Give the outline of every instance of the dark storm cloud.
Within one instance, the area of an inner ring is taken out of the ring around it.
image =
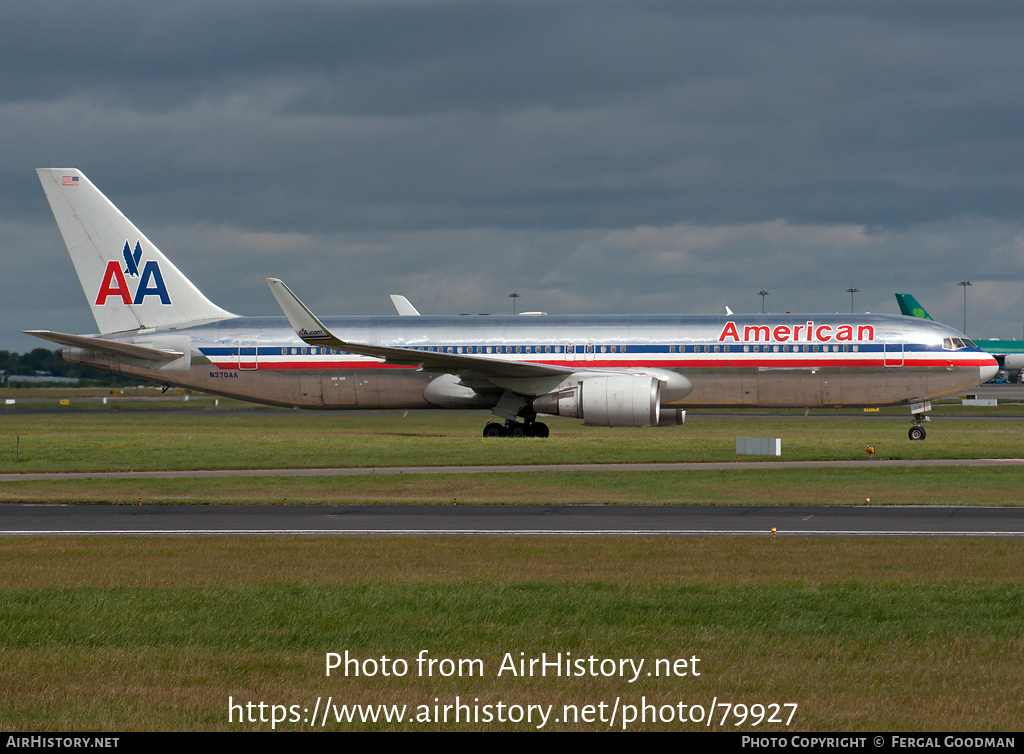
[[[78,166],[219,302],[241,312],[275,313],[260,276],[286,276],[315,304],[340,313],[387,311],[386,292],[405,292],[431,311],[499,311],[512,287],[532,292],[534,309],[638,311],[760,308],[754,291],[769,285],[776,309],[833,309],[849,304],[842,290],[856,284],[863,308],[892,311],[891,292],[912,285],[925,305],[956,320],[957,279],[979,278],[971,291],[1012,310],[1024,303],[1024,151],[1018,134],[1024,118],[1024,53],[1019,42],[1024,7],[1009,2],[545,2],[178,2],[159,5],[102,1],[87,3],[6,3],[0,28],[0,254],[54,256],[60,243],[31,168],[52,164]],[[18,326],[56,326],[48,298],[22,293],[42,289],[78,296],[71,267],[42,275],[39,264],[18,265],[19,290],[7,298]],[[85,309],[71,329],[91,329]],[[986,323],[996,330],[1001,312],[993,306]]]
[[[153,8],[137,4],[70,4],[58,15],[36,4],[17,6],[0,47],[4,68],[20,72],[0,79],[0,97],[21,102],[74,102],[78,113],[98,107],[111,118],[156,115],[150,148],[178,150],[177,159],[158,168],[164,176],[204,180],[209,191],[271,170],[293,195],[297,174],[354,210],[341,216],[311,205],[309,214],[367,227],[391,226],[398,214],[411,224],[567,227],[637,222],[799,220],[894,224],[941,218],[955,211],[1018,216],[1024,201],[1016,127],[1024,116],[1024,87],[1014,6],[986,7],[989,24],[955,4],[932,3],[894,10],[875,4],[772,4],[770,13],[756,4],[468,2],[414,3],[185,3]],[[285,206],[260,216],[288,223],[297,207]],[[173,143],[194,129],[206,150]],[[373,208],[391,200],[395,208],[378,219]],[[335,168],[317,174],[302,170],[319,164]],[[262,203],[279,206],[270,190]]]

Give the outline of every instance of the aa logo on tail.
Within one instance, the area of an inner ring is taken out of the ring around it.
[[[140,273],[139,264],[142,258],[141,244],[138,240],[133,251],[126,239],[122,253],[126,268],[121,270],[121,264],[115,260],[108,260],[94,305],[105,305],[109,297],[118,298],[125,305],[140,305],[147,296],[158,296],[162,305],[170,305],[171,301],[157,260],[147,260]],[[139,278],[134,294],[130,291],[126,275],[133,278]]]

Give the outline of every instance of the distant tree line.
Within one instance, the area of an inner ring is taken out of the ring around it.
[[[75,378],[80,380],[79,384],[85,386],[123,386],[136,385],[141,382],[136,378],[128,378],[66,362],[60,358],[57,351],[41,347],[24,354],[15,353],[5,350],[0,350],[0,371],[4,372],[3,386],[17,386],[17,376],[46,376]]]

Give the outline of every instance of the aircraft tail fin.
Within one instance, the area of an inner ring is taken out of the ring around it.
[[[101,334],[216,320],[236,316],[214,304],[179,271],[142,232],[77,169],[41,168],[37,172]]]
[[[933,319],[917,300],[913,295],[905,293],[896,293],[895,295],[902,314],[927,320]]]

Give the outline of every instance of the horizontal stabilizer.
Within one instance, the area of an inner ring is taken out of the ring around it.
[[[29,330],[24,333],[62,345],[150,361],[166,362],[180,358],[185,355],[182,351],[160,349],[92,337],[39,330]]]

